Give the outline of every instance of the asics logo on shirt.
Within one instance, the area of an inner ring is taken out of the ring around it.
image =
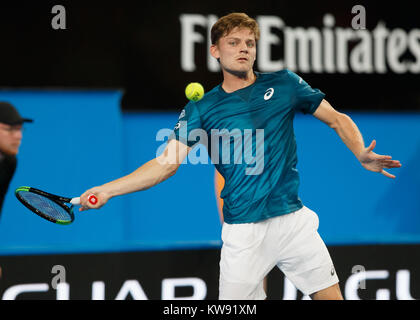
[[[185,115],[185,109],[183,109],[180,114],[179,117],[179,119],[183,118]]]
[[[272,97],[274,93],[274,89],[272,88],[268,88],[270,89],[267,89],[264,95],[264,100],[268,100]]]

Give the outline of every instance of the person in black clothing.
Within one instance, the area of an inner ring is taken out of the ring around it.
[[[31,119],[22,118],[14,106],[6,102],[0,102],[0,215],[2,208],[3,202],[11,180],[15,171],[17,163],[17,159],[16,157],[18,153],[22,138],[22,127],[24,122],[32,122]]]

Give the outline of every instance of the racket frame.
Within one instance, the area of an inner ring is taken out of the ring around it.
[[[32,187],[23,186],[15,189],[15,194],[17,198],[22,204],[35,213],[41,217],[51,222],[62,225],[67,225],[73,222],[75,218],[73,210],[73,205],[68,206],[64,203],[70,203],[72,198],[68,198],[52,194],[46,192]],[[19,193],[19,191],[29,192],[43,196],[52,201],[64,209],[70,216],[71,220],[67,221],[55,219],[43,213],[39,210],[32,206],[23,199]]]

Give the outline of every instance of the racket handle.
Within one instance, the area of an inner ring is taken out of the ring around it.
[[[97,204],[98,200],[98,198],[94,195],[92,194],[88,196],[88,201],[93,205]],[[71,199],[70,203],[74,205],[80,205],[80,197],[76,197],[76,198]]]
[[[98,201],[98,198],[94,195],[92,194],[88,196],[88,200],[92,205],[96,205]]]
[[[77,198],[72,198],[70,202],[71,204],[76,205],[80,205],[80,197],[75,197]]]

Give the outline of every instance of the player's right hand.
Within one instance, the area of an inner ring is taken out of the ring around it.
[[[85,211],[91,209],[98,209],[100,208],[107,203],[110,198],[109,194],[104,190],[100,187],[94,187],[84,192],[80,197],[80,202],[81,208],[80,206],[79,211]],[[97,199],[98,200],[96,204],[92,204],[89,200],[89,196],[92,196],[90,195],[94,195]]]

